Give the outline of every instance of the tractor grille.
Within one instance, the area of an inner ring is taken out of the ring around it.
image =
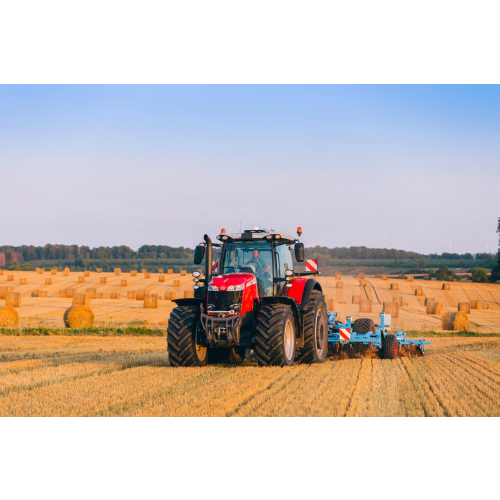
[[[208,313],[215,311],[228,311],[232,308],[230,306],[234,304],[241,304],[243,291],[209,291],[208,296],[208,305],[213,307],[208,307]]]

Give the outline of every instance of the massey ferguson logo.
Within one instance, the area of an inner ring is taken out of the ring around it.
[[[221,285],[218,287],[220,291],[226,291],[227,287],[226,285]]]

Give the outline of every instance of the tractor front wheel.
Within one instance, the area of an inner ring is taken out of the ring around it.
[[[382,350],[383,359],[397,359],[399,350],[396,338],[396,335],[388,334],[383,341],[383,345]]]

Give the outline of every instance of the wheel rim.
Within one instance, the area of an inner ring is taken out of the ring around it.
[[[324,317],[324,313],[323,308],[319,308],[317,313],[316,320],[315,330],[316,336],[316,349],[320,357],[322,356],[325,348],[326,332],[324,323],[323,319]]]
[[[289,360],[293,359],[294,349],[295,349],[294,332],[294,328],[291,320],[289,318],[286,322],[284,336],[284,348],[286,359]]]

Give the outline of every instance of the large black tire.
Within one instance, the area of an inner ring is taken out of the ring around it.
[[[395,335],[387,334],[383,342],[382,353],[383,359],[397,359],[399,350]]]
[[[181,306],[173,309],[169,318],[167,333],[168,349],[170,365],[174,367],[189,366],[206,366],[208,362],[208,348],[196,345],[196,328],[199,321],[199,308],[195,306]]]
[[[351,328],[352,332],[359,334],[365,334],[371,332],[373,328],[374,330],[375,325],[373,320],[366,318],[359,318],[352,323]]]
[[[292,366],[295,360],[296,342],[296,326],[294,316],[289,306],[281,304],[265,304],[259,309],[256,320],[255,352],[257,361],[260,366]]]
[[[326,360],[328,353],[328,329],[327,310],[324,296],[322,292],[314,290],[311,293],[308,307],[304,315],[304,346],[301,350],[299,360],[302,363],[322,363]]]

